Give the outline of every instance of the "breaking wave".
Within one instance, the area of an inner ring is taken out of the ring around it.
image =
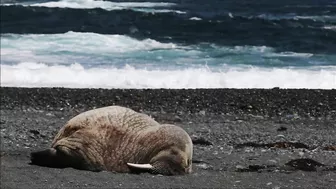
[[[121,68],[116,68],[112,67],[106,68],[84,68],[81,64],[61,65],[50,65],[39,63],[30,63],[26,62],[13,65],[1,65],[1,86],[22,87],[59,87],[82,88],[133,88],[137,89],[146,88],[173,88],[177,89],[188,88],[271,88],[276,87],[285,88],[336,89],[336,67],[327,67],[323,69],[310,70],[275,68],[258,68],[254,67],[246,68],[232,68],[213,71],[206,66],[198,69],[188,68],[181,70],[155,70],[137,69],[131,66],[127,65]]]

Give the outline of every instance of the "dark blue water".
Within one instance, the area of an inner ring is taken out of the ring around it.
[[[326,0],[283,0],[279,1],[263,0],[256,1],[244,0],[151,0],[142,1],[134,0],[101,1],[87,0],[63,0],[59,1],[43,0],[3,0],[0,7],[1,41],[1,84],[8,86],[42,86],[124,88],[221,88],[225,87],[240,88],[267,88],[274,87],[297,88],[336,88],[336,1]]]
[[[288,51],[318,53],[336,53],[336,29],[325,29],[325,26],[336,26],[336,1],[317,1],[307,0],[293,1],[289,0],[279,1],[264,0],[260,1],[240,0],[211,0],[207,1],[199,0],[165,1],[177,4],[170,8],[185,12],[185,14],[171,13],[149,13],[131,10],[125,10],[109,11],[101,8],[90,9],[51,8],[41,7],[1,6],[1,33],[49,33],[63,33],[68,31],[85,32],[91,32],[103,34],[115,34],[128,35],[140,39],[149,38],[165,42],[174,42],[187,45],[205,42],[228,46],[241,45],[264,46],[273,47],[280,51]],[[198,21],[190,20],[193,16],[202,19]]]

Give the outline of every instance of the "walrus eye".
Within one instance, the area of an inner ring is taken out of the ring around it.
[[[127,163],[128,166],[132,167],[146,170],[150,170],[154,168],[153,167],[151,164],[139,164]]]

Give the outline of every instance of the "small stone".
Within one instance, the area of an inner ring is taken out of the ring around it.
[[[321,163],[311,159],[305,158],[301,158],[303,159],[295,159],[290,161],[286,163],[286,165],[296,169],[298,170],[307,171],[316,171],[316,168],[319,167],[325,166],[325,165]]]
[[[201,164],[196,164],[196,166],[202,169],[206,170],[212,167],[210,166],[212,165],[210,165],[206,163],[199,163]]]
[[[244,169],[244,166],[240,165],[236,165],[236,169]]]
[[[282,126],[278,128],[277,131],[286,131],[288,129],[286,127]]]
[[[29,129],[29,132],[35,135],[37,135],[41,133],[37,130],[35,130],[31,129],[30,131]]]
[[[200,110],[202,111],[199,111],[199,114],[204,116],[206,113],[204,110]]]
[[[286,139],[287,138],[283,135],[276,135],[277,138],[282,138]]]
[[[210,141],[204,138],[205,137],[192,136],[192,141],[194,145],[212,145],[214,144]]]
[[[331,151],[336,151],[336,145],[334,146],[327,146],[323,148],[324,150]]]
[[[246,148],[245,151],[246,153],[253,152],[253,148]]]
[[[174,121],[177,122],[181,122],[183,120],[178,116],[177,115],[174,117]]]

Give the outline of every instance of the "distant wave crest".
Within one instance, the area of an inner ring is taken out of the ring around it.
[[[34,7],[62,8],[83,9],[92,9],[99,8],[104,9],[109,11],[116,10],[131,9],[131,10],[147,12],[169,12],[184,13],[183,11],[164,9],[162,8],[167,8],[172,7],[177,4],[166,2],[116,2],[96,0],[62,0],[60,1],[52,1],[40,3],[33,3],[27,2],[23,3],[19,3],[3,4],[5,6],[14,5],[18,5]]]

